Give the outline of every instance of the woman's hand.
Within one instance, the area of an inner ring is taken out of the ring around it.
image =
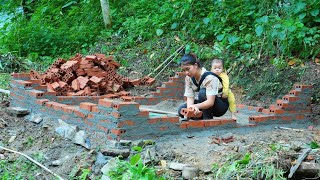
[[[194,104],[192,105],[190,105],[189,108],[194,111],[194,115],[197,115],[200,111],[198,107]]]

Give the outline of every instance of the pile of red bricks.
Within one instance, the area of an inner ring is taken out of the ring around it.
[[[45,73],[41,74],[34,70],[30,71],[31,80],[39,80],[42,85],[47,85],[47,92],[56,92],[56,96],[97,96],[109,94],[115,94],[129,87],[141,85],[152,85],[156,80],[147,76],[139,79],[132,80],[117,73],[117,70],[120,66],[120,64],[113,60],[113,56],[107,56],[104,54],[100,54],[88,55],[84,57],[80,54],[76,54],[76,55],[68,60],[69,61],[59,58],[49,67]]]

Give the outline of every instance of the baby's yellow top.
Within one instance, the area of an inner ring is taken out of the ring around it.
[[[219,74],[219,76],[222,80],[223,88],[222,94],[226,96],[228,96],[229,90],[230,92],[229,85],[229,78],[226,72],[223,72]]]

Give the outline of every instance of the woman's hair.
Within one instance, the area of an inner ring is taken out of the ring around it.
[[[221,63],[223,68],[224,66],[224,61],[221,59],[213,59],[211,63],[212,66],[214,63]]]
[[[191,53],[187,54],[184,54],[180,60],[180,65],[193,65],[197,63],[199,68],[200,67],[201,67],[200,61],[198,59],[195,54]]]

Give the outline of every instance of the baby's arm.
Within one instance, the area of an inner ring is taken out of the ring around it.
[[[223,87],[222,96],[223,98],[227,98],[228,97],[229,89],[229,78],[227,74],[225,73],[221,73],[220,76],[222,80]]]

